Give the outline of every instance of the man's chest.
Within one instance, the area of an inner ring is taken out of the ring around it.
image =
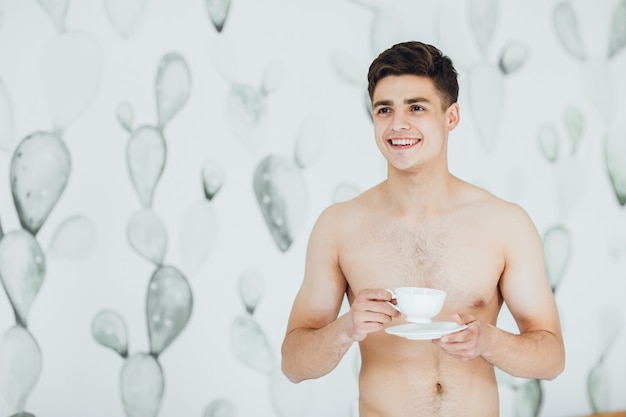
[[[502,252],[493,235],[487,231],[482,232],[471,225],[466,227],[432,226],[415,228],[379,227],[361,229],[345,240],[339,258],[341,269],[352,291],[357,291],[364,288],[396,288],[402,286],[419,286],[437,288],[460,294],[465,294],[464,298],[478,298],[492,296],[505,265]]]

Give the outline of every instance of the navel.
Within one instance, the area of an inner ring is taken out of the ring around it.
[[[444,388],[442,384],[438,382],[436,383],[435,384],[435,391],[437,395],[442,395],[444,391]]]

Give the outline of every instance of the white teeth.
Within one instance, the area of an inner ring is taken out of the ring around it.
[[[392,145],[397,146],[402,146],[411,145],[417,143],[417,141],[413,139],[392,139],[391,141]]]

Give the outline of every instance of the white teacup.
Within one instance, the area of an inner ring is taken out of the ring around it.
[[[402,287],[394,289],[396,291],[388,290],[392,295],[392,299],[396,298],[397,306],[390,302],[387,303],[405,315],[407,321],[415,323],[429,323],[442,309],[447,293],[442,290],[430,288],[416,287]]]

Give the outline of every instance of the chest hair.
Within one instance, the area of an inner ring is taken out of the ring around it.
[[[448,246],[449,233],[441,228],[423,227],[408,229],[394,228],[385,232],[381,232],[376,239],[383,249],[380,253],[384,254],[382,261],[393,271],[397,282],[397,286],[404,285],[435,286],[445,279],[445,260],[449,252]]]

